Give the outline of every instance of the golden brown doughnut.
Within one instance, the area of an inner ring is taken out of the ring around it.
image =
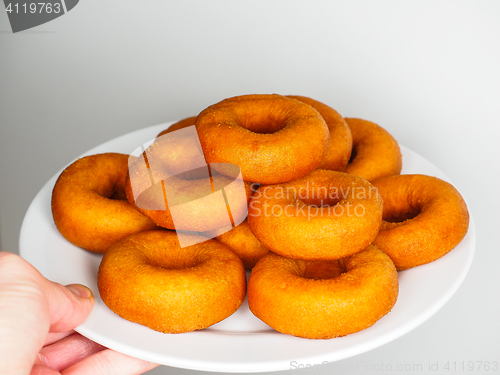
[[[173,124],[168,128],[159,133],[157,137],[158,138],[164,135],[172,132],[178,130],[191,126],[195,125],[196,116],[192,116],[181,120]]]
[[[189,180],[176,177],[168,177],[169,194],[165,194],[165,185],[162,181],[145,189],[138,199],[134,196],[130,176],[127,176],[125,192],[129,201],[134,207],[152,220],[162,228],[202,232],[217,229],[232,223],[241,223],[244,219],[247,212],[247,206],[251,193],[250,183],[213,173],[212,177],[193,180]],[[145,185],[151,184],[148,176],[139,175],[135,179]],[[227,206],[220,188],[224,187],[225,194],[228,200],[235,203],[232,207]],[[175,220],[171,212],[173,206],[176,211]],[[132,166],[131,173],[138,171]],[[229,208],[232,216],[228,215],[228,210]]]
[[[178,132],[184,132],[180,130],[165,134],[145,150],[140,157],[129,166],[129,172],[125,184],[125,192],[129,201],[134,207],[152,220],[158,225],[165,228],[198,232],[203,232],[223,227],[232,223],[238,225],[246,218],[248,202],[252,193],[251,183],[242,181],[240,169],[231,164],[233,176],[225,176],[208,166],[203,159],[197,160],[196,165],[201,167],[197,169],[183,169],[188,173],[183,173],[182,164],[170,163],[171,159],[167,157],[173,143],[178,139]],[[197,178],[192,172],[200,173],[203,178]],[[196,131],[193,126],[189,131],[194,133],[197,140]],[[176,174],[171,174],[174,165]],[[191,135],[187,139],[195,141]],[[195,167],[189,163],[188,168]]]
[[[410,268],[431,262],[445,255],[459,244],[468,231],[469,215],[466,204],[459,192],[449,183],[435,177],[423,175],[399,175],[387,177],[377,180],[373,184],[378,190],[384,201],[383,219],[379,233],[373,243],[391,257],[398,270]]]
[[[210,238],[214,238],[227,246],[240,257],[246,269],[252,269],[260,258],[261,258],[270,251],[261,243],[258,240],[249,228],[248,221],[244,220],[242,223],[232,229],[224,228],[217,230],[202,233]]]
[[[367,181],[355,176],[340,172],[324,170],[316,170],[305,177],[285,184],[260,186],[252,197],[248,212],[248,222],[251,230],[260,242],[277,254],[295,259],[318,260],[339,259],[353,254],[367,247],[377,236],[382,217],[382,200],[374,187]]]
[[[402,168],[402,155],[397,141],[384,129],[378,125],[372,122],[355,118],[344,118],[349,127],[353,138],[353,145],[351,159],[347,167],[346,172],[363,178],[370,181],[383,177],[400,173]]]
[[[54,222],[60,233],[69,241],[75,245],[96,252],[103,253],[113,244],[122,238],[135,233],[158,228],[153,222],[130,205],[126,199],[110,199],[115,197],[125,198],[124,188],[128,167],[128,155],[113,153],[106,153],[88,156],[77,160],[65,169],[58,178],[53,189],[51,206]]]
[[[149,147],[147,153],[150,158],[152,156],[161,159],[162,167],[171,175],[176,175],[184,179],[197,179],[209,177],[205,159],[202,152],[194,125],[195,117],[189,117],[174,124],[159,134],[153,145]],[[193,125],[191,130],[182,130]]]
[[[259,261],[252,271],[248,285],[248,305],[254,315],[279,332],[311,339],[327,339],[346,335],[360,331],[371,326],[390,311],[396,302],[399,288],[397,271],[389,257],[375,247],[371,245],[360,252],[338,261],[310,261],[287,259],[271,252]]]
[[[352,145],[352,136],[349,128],[342,116],[334,109],[320,102],[310,98],[302,96],[289,96],[288,97],[301,101],[311,106],[318,111],[325,121],[328,127],[330,134],[330,142],[327,154],[323,161],[319,166],[318,169],[326,169],[344,172],[345,171],[351,155]]]
[[[181,248],[174,232],[159,230],[140,233],[126,238],[112,246],[102,259],[98,274],[98,285],[101,298],[110,309],[125,319],[144,325],[154,330],[166,333],[180,333],[206,328],[228,317],[238,309],[244,300],[246,292],[246,277],[243,265],[240,259],[224,245],[217,241],[202,239],[195,245]]]
[[[260,183],[271,184],[287,182],[305,176],[321,164],[327,152],[329,143],[329,133],[327,125],[319,113],[310,106],[299,101],[279,95],[246,95],[226,99],[203,110],[197,117],[196,126],[204,155],[209,163],[229,163],[239,166],[244,180]],[[224,168],[216,167],[217,171],[226,175]]]

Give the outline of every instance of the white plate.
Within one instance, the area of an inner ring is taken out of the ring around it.
[[[205,330],[176,335],[159,333],[137,324],[126,321],[110,311],[100,299],[97,284],[97,273],[101,255],[92,253],[73,246],[60,235],[53,222],[50,207],[51,191],[59,173],[44,185],[29,207],[22,226],[20,240],[20,253],[47,277],[62,284],[81,283],[91,287],[96,297],[96,305],[86,322],[76,329],[81,334],[107,347],[126,354],[161,364],[195,370],[225,372],[259,372],[283,370],[341,360],[368,351],[385,344],[407,333],[424,322],[441,308],[456,291],[467,274],[473,258],[475,243],[475,227],[471,218],[469,231],[462,243],[444,257],[432,263],[412,269],[399,272],[400,291],[398,300],[392,311],[368,329],[345,337],[328,340],[309,340],[278,333],[252,315],[245,302],[237,312],[227,319]],[[88,151],[85,155],[106,152],[130,153],[139,146],[156,137],[159,132],[168,127],[171,123],[165,123],[121,136]],[[403,157],[403,173],[419,173],[436,176],[445,180],[449,179],[432,164],[411,150],[401,146]]]

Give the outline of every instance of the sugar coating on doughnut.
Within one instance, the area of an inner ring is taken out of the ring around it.
[[[208,163],[231,163],[240,167],[245,181],[269,184],[287,182],[304,176],[319,167],[327,153],[330,135],[326,123],[316,110],[305,103],[279,95],[247,95],[226,99],[203,110],[196,119],[196,127],[204,154]],[[224,169],[216,169],[221,173],[225,173]]]
[[[232,251],[218,241],[202,239],[195,245],[181,248],[175,232],[165,230],[145,232],[130,236],[112,246],[102,259],[98,274],[98,285],[101,298],[110,309],[125,319],[164,333],[182,333],[206,328],[226,318],[235,312],[244,301],[246,293],[246,276],[242,262]]]
[[[370,246],[360,252],[339,261],[310,261],[287,259],[271,252],[260,260],[252,271],[248,285],[248,305],[254,315],[279,332],[310,339],[328,339],[346,335],[360,331],[371,326],[390,311],[396,302],[399,288],[397,271],[390,258],[374,246]]]
[[[56,181],[52,194],[51,206],[54,222],[60,233],[69,241],[75,245],[91,251],[103,253],[113,244],[122,238],[131,234],[157,228],[155,223],[135,209],[125,198],[125,183],[128,167],[128,155],[113,153],[105,153],[83,157],[74,162],[63,171]]]
[[[379,233],[373,243],[391,257],[398,270],[410,268],[431,262],[445,255],[460,243],[468,231],[469,215],[466,203],[456,188],[449,183],[438,178],[430,176],[414,174],[391,176],[374,181],[374,185],[378,190],[384,201],[383,219]]]
[[[327,154],[323,161],[318,168],[345,172],[348,163],[351,155],[352,145],[352,136],[349,127],[341,115],[334,109],[323,103],[308,97],[301,96],[289,95],[288,97],[301,101],[313,107],[324,119],[328,127],[330,134],[330,141]]]
[[[345,173],[326,170],[316,170],[303,178],[283,184],[260,186],[251,198],[248,211],[248,222],[251,230],[258,240],[275,253],[295,259],[317,260],[338,259],[351,255],[367,247],[377,235],[382,218],[382,200],[375,188],[367,180]]]
[[[351,159],[346,169],[346,172],[363,178],[369,181],[373,181],[379,178],[400,173],[402,168],[402,155],[397,141],[384,129],[378,125],[372,122],[356,118],[344,118],[349,127],[353,138],[353,145]]]

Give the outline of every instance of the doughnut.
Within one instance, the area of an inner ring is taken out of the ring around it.
[[[271,252],[260,260],[251,272],[248,284],[248,300],[249,308],[255,316],[277,331],[299,337],[314,339],[328,339],[346,335],[360,331],[371,326],[390,311],[395,304],[398,296],[399,288],[397,272],[390,258],[374,246],[370,245],[362,251],[341,260],[319,261],[296,260],[282,257]]]
[[[240,259],[224,245],[214,240],[199,239],[204,242],[189,247],[180,247],[177,236],[174,232],[163,230],[155,230],[136,234],[125,238],[112,246],[103,257],[98,272],[98,288],[103,302],[114,312],[125,319],[164,333],[182,333],[206,328],[226,318],[235,312],[245,299],[246,289],[246,277],[244,268]]]
[[[80,158],[65,169],[58,178],[53,189],[52,195],[51,206],[54,223],[59,231],[67,240],[75,245],[94,252],[103,253],[113,244],[122,238],[132,234],[157,228],[154,222],[139,212],[126,200],[124,191],[128,165],[129,156],[117,153],[105,153]]]
[[[169,127],[158,134],[157,138],[159,138],[164,135],[172,132],[178,130],[191,126],[195,124],[196,116],[192,116],[179,121],[173,124]]]
[[[160,133],[157,137],[154,145],[149,148],[149,152],[155,152],[162,161],[162,167],[171,175],[176,175],[181,178],[190,180],[209,177],[205,159],[202,152],[194,125],[195,117],[189,117],[174,124]],[[193,129],[185,129],[191,126]]]
[[[361,178],[341,172],[325,170],[315,170],[306,177],[284,184],[260,186],[251,198],[248,211],[248,223],[252,232],[262,244],[277,254],[294,259],[313,260],[335,260],[351,255],[367,247],[377,236],[382,218],[383,202],[376,190],[369,182]]]
[[[206,178],[189,179],[183,174],[171,176],[165,166],[164,149],[161,142],[155,142],[145,151],[142,156],[130,165],[128,174],[125,183],[125,193],[131,205],[162,228],[201,232],[217,229],[232,224],[237,225],[243,221],[247,214],[247,205],[252,193],[251,183],[242,181],[238,176],[225,176],[218,173],[212,168],[210,176],[206,163],[199,171],[204,169]],[[160,160],[152,169],[152,160]]]
[[[460,243],[468,231],[469,215],[465,201],[460,194],[451,184],[435,177],[415,174],[390,176],[377,180],[373,183],[384,200],[383,219],[379,233],[373,243],[392,259],[398,270],[403,270],[431,262],[445,255]]]
[[[287,96],[303,102],[311,106],[318,111],[325,121],[328,127],[330,134],[330,142],[327,154],[325,158],[318,168],[323,169],[334,170],[343,172],[345,171],[351,155],[352,143],[352,136],[350,130],[342,116],[334,109],[320,102],[310,98],[302,96]]]
[[[272,95],[245,95],[226,99],[203,110],[196,119],[196,127],[204,155],[208,163],[229,163],[239,166],[244,180],[266,184],[284,183],[307,175],[321,164],[328,150],[330,136],[327,125],[319,113],[310,106],[297,100],[274,94]],[[223,174],[227,173],[223,167],[216,170]]]
[[[234,228],[224,228],[217,230],[202,233],[210,238],[214,238],[227,246],[240,257],[244,265],[245,269],[251,270],[260,258],[267,254],[269,250],[261,243],[258,240],[253,234],[250,229],[247,220],[244,220],[243,222]]]
[[[378,125],[372,122],[355,118],[344,118],[349,127],[353,138],[353,145],[351,159],[347,167],[346,172],[363,178],[370,181],[386,176],[400,174],[402,167],[402,155],[397,141],[384,129]]]

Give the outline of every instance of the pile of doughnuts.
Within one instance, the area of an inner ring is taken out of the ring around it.
[[[467,207],[459,192],[450,184],[436,177],[421,175],[401,175],[402,157],[398,143],[385,129],[372,122],[356,118],[344,118],[332,108],[310,97],[273,95],[245,95],[226,99],[203,110],[197,116],[184,119],[160,133],[155,141],[138,157],[113,153],[94,155],[79,159],[62,172],[53,188],[52,211],[56,227],[67,240],[79,247],[104,254],[98,271],[98,285],[101,298],[108,307],[123,318],[165,333],[181,333],[206,328],[228,317],[241,307],[246,295],[251,313],[277,331],[309,339],[326,339],[348,335],[372,326],[395,306],[399,291],[398,272],[438,260],[458,245],[467,233],[469,218]]]

